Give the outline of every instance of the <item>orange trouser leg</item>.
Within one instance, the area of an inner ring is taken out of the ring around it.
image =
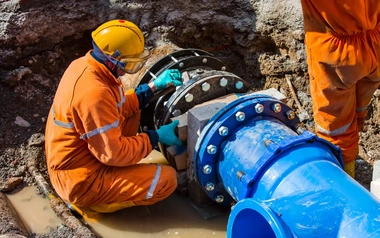
[[[101,212],[111,212],[135,205],[151,205],[166,198],[173,193],[177,185],[176,172],[172,167],[163,165],[151,164],[138,164],[125,167],[108,167],[103,171],[101,175],[103,179],[108,179],[112,181],[111,183],[106,182],[99,184],[96,201],[98,205],[90,206],[91,209]],[[110,184],[112,186],[106,186]]]
[[[311,11],[305,11],[308,15],[305,19],[305,29],[311,30],[306,32],[306,46],[310,78],[310,86],[313,105],[314,117],[316,125],[316,131],[319,136],[331,142],[341,148],[343,153],[343,160],[347,165],[355,161],[358,153],[358,145],[359,137],[358,132],[363,126],[365,118],[367,114],[367,105],[369,104],[373,94],[380,84],[380,71],[378,66],[380,53],[379,50],[380,28],[375,28],[370,30],[354,29],[360,34],[349,35],[345,32],[333,32],[330,26],[314,26],[324,21],[319,21],[323,16],[319,13]],[[344,22],[345,15],[341,14],[338,19]]]

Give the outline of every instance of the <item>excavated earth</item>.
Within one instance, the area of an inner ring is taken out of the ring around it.
[[[45,122],[59,81],[65,69],[72,60],[81,56],[91,49],[91,31],[107,20],[121,18],[131,20],[140,26],[146,38],[146,43],[149,47],[170,46],[182,48],[194,48],[206,50],[226,63],[230,71],[249,82],[258,90],[276,88],[290,99],[286,103],[299,113],[298,108],[286,82],[285,75],[291,78],[298,99],[312,117],[304,42],[303,20],[299,0],[232,0],[219,2],[210,0],[185,0],[181,1],[167,0],[145,1],[104,0],[100,1],[80,0],[55,1],[51,0],[30,1],[26,0],[1,0],[0,5],[0,165],[0,188],[2,192],[11,193],[21,188],[36,183],[26,167],[26,160],[31,157],[37,157],[39,170],[48,181],[44,153],[35,154],[44,146]],[[370,111],[360,142],[360,152],[357,162],[356,180],[368,189],[372,176],[373,162],[379,158],[380,93],[378,89],[369,107]],[[73,233],[62,224],[47,234],[32,236],[37,237],[74,237]],[[313,132],[313,117],[304,124],[309,130]]]

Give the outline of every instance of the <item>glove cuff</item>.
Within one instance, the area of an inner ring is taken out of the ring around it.
[[[150,140],[151,146],[152,144],[152,149],[154,149],[158,144],[159,137],[158,133],[154,130],[148,130],[144,132],[148,135],[148,136]]]

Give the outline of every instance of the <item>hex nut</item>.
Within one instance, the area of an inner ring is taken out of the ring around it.
[[[235,115],[236,120],[239,121],[244,121],[245,119],[245,113],[240,111],[238,111]]]
[[[207,91],[209,90],[211,86],[210,85],[210,84],[206,82],[202,84],[202,90],[206,92]]]
[[[243,88],[244,85],[242,81],[239,81],[235,83],[235,88],[239,90],[239,89]]]
[[[286,112],[286,114],[288,119],[291,120],[295,118],[295,114],[294,111],[290,110]]]
[[[220,84],[219,82],[220,86],[224,87],[227,86],[228,82],[228,80],[227,79],[223,77],[223,78],[220,79]]]
[[[228,134],[228,127],[222,126],[217,130],[219,131],[219,135],[223,136],[227,136]]]
[[[207,182],[205,186],[205,189],[208,191],[213,191],[215,189],[215,185],[211,182]]]
[[[263,112],[264,110],[264,106],[261,104],[257,104],[256,103],[255,108],[256,113],[260,113],[259,114]]]
[[[280,103],[275,103],[272,108],[274,112],[279,113],[280,112],[282,108]]]
[[[224,200],[224,196],[222,195],[218,195],[215,197],[215,201],[218,203],[222,203]]]
[[[206,165],[202,167],[204,168],[202,170],[204,174],[210,174],[212,171],[212,167],[210,165]]]
[[[208,155],[209,154],[216,154],[217,149],[215,145],[209,145],[207,148]]]
[[[185,95],[185,100],[186,102],[190,102],[193,101],[194,96],[192,95],[194,94],[189,93]]]
[[[181,115],[182,114],[180,110],[179,109],[175,109],[172,113],[173,116],[176,117]]]

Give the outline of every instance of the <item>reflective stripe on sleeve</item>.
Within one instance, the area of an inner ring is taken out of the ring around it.
[[[323,128],[319,125],[316,122],[316,125],[319,131],[327,135],[331,136],[335,136],[340,135],[347,131],[348,127],[349,128],[352,123],[351,121],[350,123],[343,126],[334,130],[330,131]]]
[[[157,169],[151,184],[149,189],[146,195],[145,199],[149,199],[152,198],[154,191],[158,183],[160,177],[161,171],[161,165],[157,165]]]
[[[99,128],[97,128],[87,133],[81,135],[80,138],[81,139],[83,140],[88,139],[93,136],[103,133],[107,132],[109,130],[118,126],[119,124],[119,120],[117,120],[111,124],[109,124]]]
[[[362,112],[366,110],[367,110],[367,106],[366,106],[362,108],[356,108],[356,112]]]
[[[52,107],[52,113],[54,124],[60,127],[67,128],[71,129],[74,128],[74,123],[72,122],[63,122],[55,119],[55,114],[54,107]]]
[[[119,92],[121,100],[121,101],[117,103],[118,108],[120,108],[125,101],[125,96],[124,98],[123,92],[121,87],[119,87]]]

